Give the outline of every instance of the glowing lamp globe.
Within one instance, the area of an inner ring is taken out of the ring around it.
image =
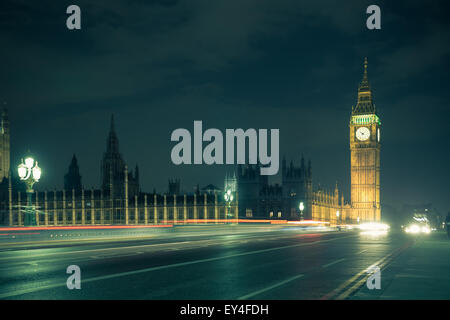
[[[26,177],[27,173],[27,168],[24,164],[20,164],[18,167],[18,174],[20,178],[20,179],[24,179]]]
[[[227,191],[224,196],[224,199],[227,201],[232,201],[233,199],[233,194],[232,196],[231,191],[230,189],[228,190]]]
[[[30,169],[33,168],[34,163],[34,159],[30,157],[29,157],[25,159],[25,166]]]
[[[36,166],[32,169],[33,177],[36,182],[40,179],[42,171],[41,170],[37,165],[37,164],[36,162]]]
[[[302,202],[300,202],[299,208],[302,212],[304,209],[304,203]]]

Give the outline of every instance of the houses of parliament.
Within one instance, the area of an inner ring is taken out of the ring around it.
[[[73,156],[64,179],[64,190],[35,191],[32,197],[32,204],[36,225],[55,226],[59,225],[138,224],[225,222],[240,219],[306,220],[324,221],[331,224],[364,222],[381,220],[380,197],[380,135],[381,123],[378,116],[368,78],[368,63],[365,59],[362,80],[358,88],[356,105],[351,108],[349,131],[351,188],[350,201],[346,202],[338,184],[327,190],[320,187],[314,187],[311,161],[306,161],[302,156],[298,162],[282,160],[281,184],[269,184],[268,176],[260,175],[259,165],[238,165],[233,173],[225,177],[222,189],[211,184],[203,188],[198,187],[192,193],[182,193],[180,179],[169,180],[168,189],[160,194],[155,191],[149,193],[141,191],[138,165],[131,171],[119,151],[119,141],[112,116],[105,150],[100,164],[101,178],[99,189],[83,189],[82,178],[76,156]],[[24,185],[17,178],[10,163],[10,130],[7,110],[1,112],[0,135],[0,225],[22,226],[27,205]],[[235,195],[232,201],[225,201],[224,194],[229,190]]]

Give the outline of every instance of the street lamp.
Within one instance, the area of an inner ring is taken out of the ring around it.
[[[23,158],[21,163],[18,167],[18,173],[21,180],[25,182],[26,187],[27,199],[27,209],[26,211],[24,225],[36,225],[35,215],[33,213],[32,203],[33,185],[39,181],[42,172],[37,162],[31,157],[27,157],[24,162]]]
[[[357,217],[357,222],[359,225],[360,219],[360,217]]]
[[[300,202],[299,207],[301,216],[301,220],[303,220],[303,211],[305,207],[304,208],[304,203],[302,202]]]
[[[336,221],[338,225],[339,222],[339,218],[340,214],[339,210],[336,211],[337,221]]]
[[[227,219],[228,217],[231,205],[231,201],[232,202],[234,198],[232,193],[230,189],[228,189],[224,195],[224,198],[227,204],[226,209],[225,218]]]

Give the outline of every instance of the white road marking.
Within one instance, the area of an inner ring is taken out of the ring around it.
[[[434,279],[437,277],[423,275],[409,274],[396,274],[395,277],[398,278],[413,278],[422,279],[420,278],[426,279],[430,279],[434,278]]]
[[[0,257],[0,260],[2,260],[26,258],[26,259],[38,257],[44,257],[54,255],[64,255],[68,254],[87,253],[102,251],[116,250],[129,249],[149,247],[160,246],[165,245],[184,244],[192,242],[190,241],[181,241],[183,242],[153,244],[143,245],[130,246],[116,247],[96,249],[81,250],[65,252],[53,252],[46,254],[28,255],[13,257]],[[207,241],[213,241],[211,240],[204,240]]]
[[[246,256],[256,254],[297,247],[299,247],[334,241],[352,237],[356,237],[356,235],[349,235],[351,236],[339,237],[330,239],[284,246],[272,248],[258,250],[234,254],[218,257],[196,260],[160,266],[125,272],[95,277],[83,280],[82,283],[86,283],[103,280],[145,273],[155,271],[190,265],[227,259],[242,256]],[[49,289],[60,287],[65,287],[66,284],[63,280],[63,283],[58,282],[51,284],[32,288],[6,292],[4,293],[0,293],[0,299]]]
[[[195,243],[203,243],[220,242],[217,240],[213,240],[207,239],[209,240],[197,240],[187,241],[173,242],[153,244],[142,245],[128,246],[116,247],[96,249],[80,250],[67,252],[54,252],[43,254],[28,255],[20,256],[0,257],[0,261],[2,260],[23,259],[27,259],[39,257],[45,257],[57,255],[78,254],[96,252],[100,251],[119,250],[127,249],[142,248],[162,246],[171,246],[180,244]],[[269,238],[265,238],[265,240],[285,238],[290,238],[292,235],[288,235],[284,236],[280,236]],[[252,238],[257,238],[257,235],[252,237],[247,237],[251,239],[246,241],[250,242]],[[218,244],[224,244],[223,242]],[[322,233],[325,234],[330,234],[328,233]]]
[[[304,276],[303,274],[300,274],[275,284],[265,288],[248,294],[240,297],[236,300],[245,300],[255,296],[273,289],[281,286],[285,284],[300,278]]]
[[[340,259],[339,259],[327,264],[323,265],[322,268],[326,268],[338,263],[343,261],[346,259],[344,258]]]

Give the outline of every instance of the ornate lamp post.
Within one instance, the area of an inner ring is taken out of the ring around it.
[[[38,165],[37,161],[36,161],[31,157],[27,157],[24,162],[22,158],[22,163],[18,167],[18,173],[21,180],[25,182],[27,190],[26,189],[27,197],[27,208],[24,221],[24,225],[36,225],[36,219],[32,205],[32,195],[34,191],[32,186],[37,182],[38,182],[41,176],[41,170]]]
[[[230,211],[231,203],[232,202],[234,198],[232,193],[230,189],[228,189],[225,194],[224,197],[225,200],[227,204],[226,209],[225,218],[228,219],[229,211]]]
[[[303,219],[303,211],[305,207],[304,208],[304,203],[302,202],[301,201],[299,205],[300,213],[300,217],[302,221]]]

